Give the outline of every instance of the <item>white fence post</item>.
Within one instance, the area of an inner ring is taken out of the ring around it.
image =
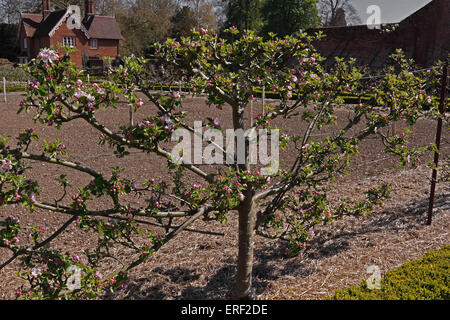
[[[253,127],[253,98],[250,102],[250,127]]]
[[[262,114],[264,117],[265,113],[265,86],[263,86],[262,89]]]

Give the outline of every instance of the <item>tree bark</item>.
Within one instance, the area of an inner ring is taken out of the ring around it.
[[[256,217],[255,203],[253,199],[255,194],[254,190],[250,186],[244,193],[245,197],[238,209],[239,217],[239,222],[237,274],[236,282],[232,294],[232,298],[238,300],[255,300],[256,296],[252,284],[253,256],[253,252],[254,244],[253,240],[255,231]],[[233,109],[233,119],[234,129],[245,129],[243,113],[235,106]],[[249,145],[247,140],[245,150],[246,154],[245,159],[245,164],[239,164],[238,167],[240,171],[250,171],[251,167],[248,160],[249,158]]]
[[[240,300],[256,300],[256,295],[252,285],[252,278],[253,262],[254,236],[255,230],[256,214],[255,205],[253,200],[254,190],[248,190],[245,194],[245,198],[238,211],[239,213],[239,225],[238,248],[237,277],[235,287],[232,295],[233,299]]]

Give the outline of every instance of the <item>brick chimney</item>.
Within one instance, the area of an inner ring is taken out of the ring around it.
[[[95,14],[94,5],[94,1],[92,0],[85,0],[85,17],[93,16]]]
[[[44,0],[42,1],[43,15],[43,19],[44,19],[51,13],[51,9],[50,7],[51,5],[50,0]]]

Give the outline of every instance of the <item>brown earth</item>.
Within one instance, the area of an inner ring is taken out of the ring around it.
[[[441,183],[437,186],[434,218],[431,226],[425,226],[431,173],[430,169],[423,164],[415,169],[397,170],[395,159],[384,154],[381,141],[371,138],[362,142],[359,157],[355,158],[348,175],[339,177],[337,181],[329,184],[331,200],[343,198],[360,199],[369,188],[384,181],[392,184],[392,196],[383,209],[378,209],[368,217],[350,217],[315,228],[316,238],[306,251],[295,257],[286,255],[287,244],[280,240],[273,240],[257,237],[255,247],[254,284],[260,299],[321,299],[333,293],[336,289],[359,283],[370,275],[365,272],[370,265],[377,265],[383,273],[411,260],[421,257],[429,250],[436,249],[449,242],[450,184]],[[129,285],[125,289],[114,294],[106,294],[103,299],[226,299],[233,285],[237,252],[237,216],[231,211],[226,222],[196,221],[192,228],[223,233],[223,237],[196,233],[184,232],[155,254],[152,261],[139,266],[131,272]],[[70,160],[80,162],[110,177],[112,167],[118,166],[125,168],[123,176],[143,181],[153,177],[156,181],[168,180],[166,162],[154,156],[136,152],[122,159],[115,158],[109,148],[97,144],[98,132],[78,119],[64,126],[59,133],[54,127],[35,125],[36,131],[41,137],[41,145],[44,138],[51,141],[58,137],[67,147]],[[55,165],[31,162],[30,178],[37,179],[42,187],[39,199],[58,199],[63,191],[53,180],[63,173],[67,173],[72,186],[68,194],[76,194],[76,189],[90,182],[90,176],[67,171]],[[0,135],[10,135],[14,138],[20,131],[34,126],[30,114],[15,115],[21,96],[9,95],[8,104],[0,103]],[[50,232],[56,230],[68,217],[38,209],[33,214],[21,206],[0,207],[0,219],[10,216],[19,217],[23,224],[45,225]],[[71,253],[82,255],[85,248],[94,246],[96,242],[95,234],[81,234],[75,226],[70,226],[55,242],[55,246]],[[184,103],[189,114],[188,121],[204,119],[208,116],[219,116],[225,129],[231,127],[231,122],[226,120],[227,111],[208,107],[202,98],[185,98]],[[14,299],[14,290],[24,282],[15,275],[18,263],[13,263],[0,271],[0,299]],[[430,120],[421,119],[409,144],[416,145],[434,142],[436,123]],[[99,111],[98,118],[114,130],[129,120],[128,108],[123,105],[118,110]],[[278,119],[277,123],[289,134],[300,134],[305,127],[298,119]],[[447,127],[444,131],[442,158],[450,154],[449,132]],[[147,103],[135,117],[135,123],[155,110]],[[289,165],[296,156],[289,147],[281,156],[281,161]],[[343,124],[350,111],[342,105],[336,113]],[[131,259],[132,254],[122,249],[113,250],[123,259]],[[0,248],[0,264],[10,258],[10,252]],[[118,264],[109,260],[103,267],[106,272]],[[260,113],[262,107],[257,102],[252,109],[254,114]],[[100,202],[94,208],[107,207],[110,203]],[[188,174],[189,183],[196,183],[195,176]],[[400,132],[404,125],[397,124],[395,131]],[[143,201],[129,198],[134,205]],[[315,132],[315,137],[319,139],[323,132]],[[201,166],[204,171],[212,170],[207,166]],[[29,152],[40,150],[32,147]]]
[[[9,61],[10,60],[4,58],[0,58],[0,67],[2,66],[9,65],[13,65],[13,63]]]

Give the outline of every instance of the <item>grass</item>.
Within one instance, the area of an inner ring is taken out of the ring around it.
[[[26,88],[25,86],[16,86],[12,87],[7,87],[6,90],[8,92],[23,92],[27,89]]]
[[[365,280],[360,286],[353,286],[345,289],[337,290],[333,296],[328,299],[335,300],[450,300],[450,286],[449,282],[450,256],[450,245],[444,245],[441,249],[428,252],[423,258],[410,262],[408,262],[393,271],[386,273],[381,280],[381,289],[369,289]]]

